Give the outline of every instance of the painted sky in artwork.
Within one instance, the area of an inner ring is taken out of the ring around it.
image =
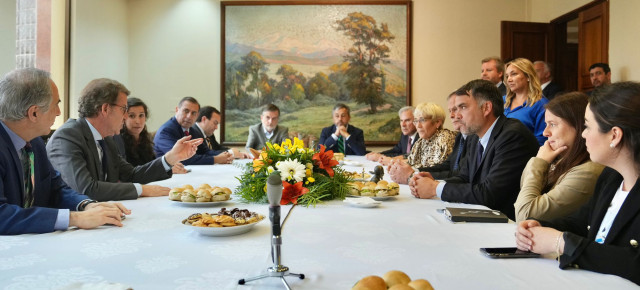
[[[397,37],[390,45],[390,59],[402,63],[406,62],[406,6],[402,5],[281,5],[275,6],[265,5],[263,6],[226,6],[225,30],[227,45],[236,44],[261,49],[280,50],[307,56],[319,51],[334,51],[329,53],[344,54],[352,44],[342,33],[335,30],[335,22],[346,17],[350,12],[361,12],[374,18],[377,22],[378,27],[383,23],[387,23],[391,32]]]

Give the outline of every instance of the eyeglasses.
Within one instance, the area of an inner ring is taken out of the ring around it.
[[[414,119],[413,122],[414,125],[417,125],[418,123],[423,124],[429,120],[431,119],[419,118],[421,119]]]
[[[128,108],[127,106],[123,106],[116,104],[108,104],[111,106],[116,106],[122,109],[123,113],[123,114],[127,112]]]

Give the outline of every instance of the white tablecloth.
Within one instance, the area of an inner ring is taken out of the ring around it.
[[[294,289],[348,289],[361,278],[368,275],[382,275],[391,269],[403,270],[413,279],[428,279],[436,289],[637,289],[636,285],[622,278],[580,270],[560,270],[556,261],[550,258],[536,259],[490,259],[478,252],[481,247],[514,246],[514,224],[451,223],[437,210],[448,206],[470,206],[446,203],[439,200],[417,200],[409,194],[408,187],[402,185],[399,196],[377,208],[369,209],[349,207],[340,201],[332,201],[314,208],[295,207],[283,230],[283,263],[296,273],[305,273],[306,279],[286,278]],[[134,212],[125,220],[122,228],[107,226],[92,230],[71,230],[47,234],[0,237],[0,287],[6,289],[54,289],[77,283],[115,282],[138,289],[284,289],[277,278],[269,278],[238,286],[236,280],[262,274],[270,264],[270,230],[268,217],[247,234],[228,237],[201,236],[180,222],[194,212],[215,212],[220,208],[191,208],[169,201],[165,196],[122,202]],[[233,165],[189,166],[193,172],[156,183],[170,187],[204,183],[235,188],[240,169]],[[268,215],[268,205],[244,204],[233,201],[224,206],[244,208]],[[362,162],[367,169],[374,166],[362,158],[347,156],[352,160]],[[358,170],[357,166],[345,166],[350,170]],[[291,206],[283,206],[283,216]]]

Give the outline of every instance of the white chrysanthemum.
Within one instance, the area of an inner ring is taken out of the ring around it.
[[[274,166],[269,166],[267,169],[268,174],[270,174],[274,172],[276,170],[272,167]]]
[[[278,170],[281,174],[281,179],[284,181],[291,181],[292,179],[298,182],[302,181],[305,176],[305,167],[303,164],[299,163],[297,159],[292,160],[288,159],[289,160],[279,162],[276,166]]]

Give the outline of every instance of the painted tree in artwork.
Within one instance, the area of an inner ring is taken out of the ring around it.
[[[265,79],[263,75],[266,75],[267,67],[267,63],[261,54],[252,50],[251,52],[241,58],[242,63],[244,71],[247,77],[251,78],[249,83],[246,89],[248,91],[254,91],[258,99],[258,104],[261,105],[262,104],[261,99],[262,94],[268,86],[264,81]]]
[[[350,90],[351,96],[356,102],[361,103],[368,104],[372,113],[377,111],[377,106],[383,104],[383,92],[381,88],[381,80],[382,74],[377,67],[381,64],[390,62],[388,61],[390,48],[386,45],[391,42],[395,37],[389,30],[387,24],[383,23],[378,26],[374,18],[360,12],[351,12],[345,18],[336,22],[337,25],[336,30],[341,32],[351,40],[353,44],[349,49],[347,55],[344,56],[344,60],[349,63],[349,67],[346,72],[347,79],[345,83]]]

